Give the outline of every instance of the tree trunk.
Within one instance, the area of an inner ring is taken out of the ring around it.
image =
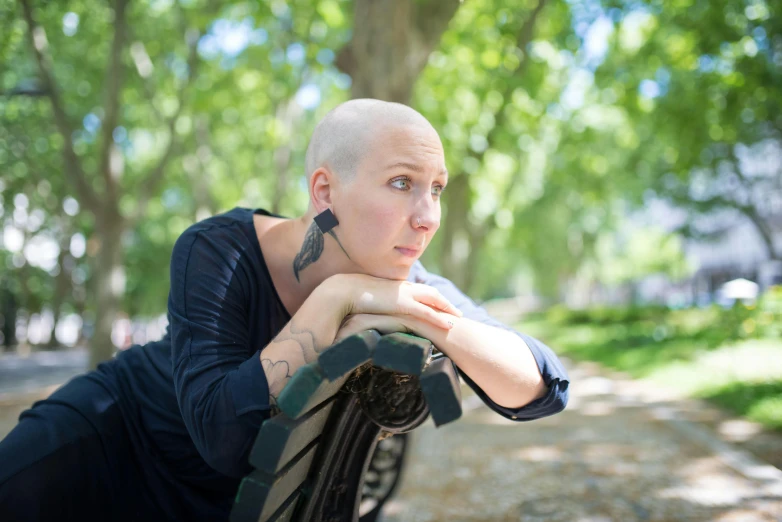
[[[762,218],[754,207],[740,209],[742,213],[747,217],[757,230],[767,251],[768,256],[770,260],[782,260],[782,256],[777,251],[775,247],[772,229],[763,217]]]
[[[430,54],[439,42],[441,36],[460,4],[460,0],[356,0],[354,6],[354,22],[352,42],[340,51],[335,64],[352,78],[351,98],[373,98],[401,103],[409,105],[414,84],[427,62]]]
[[[0,287],[0,294],[1,298],[0,305],[0,313],[3,319],[2,325],[3,343],[5,351],[10,351],[12,347],[16,344],[16,336],[17,302],[16,297],[10,288],[5,284]]]
[[[469,247],[464,272],[462,290],[468,294],[472,293],[476,277],[480,268],[480,256],[489,233],[489,227],[484,226],[480,232],[476,232],[476,227],[467,227],[470,232],[468,237]]]
[[[443,243],[446,250],[444,257],[444,276],[450,279],[466,293],[470,293],[478,270],[480,252],[493,225],[493,219],[490,215],[484,222],[476,225],[469,221],[468,214],[471,204],[470,190],[466,172],[453,177],[449,184],[448,195],[449,208],[443,228],[446,236]],[[514,74],[519,78],[523,78],[528,63],[528,53],[524,50],[533,39],[535,26],[540,15],[548,0],[538,0],[536,7],[532,10],[519,31],[516,44],[524,57]],[[483,164],[486,151],[494,146],[504,122],[506,105],[510,103],[513,91],[518,85],[513,82],[507,82],[502,105],[495,113],[495,125],[487,135],[488,147],[481,152],[470,151],[470,155],[479,162]],[[521,176],[514,176],[505,191],[503,202],[497,208],[505,208]],[[462,245],[466,239],[467,245]],[[457,207],[452,211],[451,206]]]
[[[464,249],[469,247],[465,242],[470,241],[467,236],[468,224],[468,214],[470,206],[470,193],[469,182],[466,174],[455,175],[449,182],[448,193],[448,205],[446,214],[441,226],[442,246],[443,251],[441,257],[442,263],[441,270],[443,277],[448,279],[465,292],[468,290],[464,287],[464,264],[468,254]]]
[[[66,232],[60,242],[60,252],[58,256],[58,265],[60,269],[59,273],[55,277],[53,298],[51,303],[53,318],[53,330],[46,348],[54,349],[60,346],[56,338],[56,327],[61,315],[61,309],[66,297],[68,290],[72,288],[71,277],[71,271],[66,268],[68,262],[69,254],[68,250],[69,246],[69,236]]]
[[[98,235],[101,241],[100,247],[96,257],[94,267],[96,306],[95,327],[93,335],[90,341],[90,368],[94,368],[100,363],[113,357],[115,350],[111,337],[113,324],[120,310],[122,297],[125,289],[125,274],[121,238],[125,228],[123,221],[119,215],[107,213],[100,225]]]

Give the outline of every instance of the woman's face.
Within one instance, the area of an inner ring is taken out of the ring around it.
[[[415,125],[404,125],[384,129],[375,136],[358,168],[353,181],[340,187],[333,196],[333,208],[340,222],[340,240],[353,261],[363,273],[389,279],[403,280],[407,278],[411,265],[421,256],[439,227],[441,218],[440,193],[448,180],[442,145],[437,134],[433,129]]]

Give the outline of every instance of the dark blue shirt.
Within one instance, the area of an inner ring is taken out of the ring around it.
[[[281,331],[290,318],[274,287],[259,244],[253,222],[253,214],[275,215],[266,211],[239,208],[197,223],[185,231],[176,242],[171,259],[171,285],[168,303],[169,331],[163,340],[143,346],[135,346],[119,355],[120,385],[135,403],[132,414],[139,425],[133,428],[137,439],[171,475],[203,490],[225,495],[225,505],[229,506],[241,477],[251,471],[246,459],[261,424],[270,415],[268,386],[259,358],[260,351]],[[505,417],[517,420],[532,420],[564,410],[568,396],[568,375],[555,354],[544,344],[495,320],[445,278],[428,273],[418,261],[410,272],[409,280],[434,286],[470,319],[513,331],[527,342],[549,389],[547,395],[522,408],[510,409],[496,405],[467,375],[461,375],[490,408]]]

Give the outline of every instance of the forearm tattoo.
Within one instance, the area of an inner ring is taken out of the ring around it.
[[[317,224],[313,221],[306,234],[300,251],[295,257],[293,263],[294,274],[297,280],[300,281],[299,272],[318,260],[322,254],[324,249],[324,236]],[[350,258],[339,240],[333,230],[327,233],[334,238],[347,257]]]
[[[277,344],[287,342],[295,343],[299,348],[304,364],[314,361],[320,353],[329,345],[318,343],[314,332],[310,329],[297,327],[292,319],[284,329],[269,344]],[[263,371],[266,375],[270,394],[270,404],[272,408],[272,414],[279,413],[277,403],[279,395],[297,368],[291,368],[291,363],[285,359],[274,361],[267,357],[261,359]]]
[[[279,413],[279,408],[277,404],[278,397],[284,386],[291,377],[289,363],[283,360],[274,362],[270,359],[261,359],[262,367],[266,375],[269,389],[271,411],[272,415]]]

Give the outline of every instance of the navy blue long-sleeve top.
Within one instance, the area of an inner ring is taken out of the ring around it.
[[[129,374],[130,385],[152,413],[147,414],[145,445],[153,447],[175,472],[202,487],[227,492],[235,491],[239,478],[251,471],[246,460],[261,423],[270,416],[269,391],[259,354],[291,319],[273,285],[253,224],[253,214],[275,215],[263,210],[237,208],[193,225],[180,236],[174,247],[171,262],[171,285],[168,303],[169,333],[162,341],[132,348],[123,357],[133,363],[135,371]],[[426,271],[420,262],[415,262],[408,279],[435,287],[468,318],[512,331],[521,337],[531,349],[549,391],[545,396],[521,408],[512,409],[496,405],[463,371],[461,375],[490,408],[508,419],[530,420],[554,414],[564,409],[568,398],[568,376],[557,356],[544,344],[501,323],[465,295],[449,280]]]

